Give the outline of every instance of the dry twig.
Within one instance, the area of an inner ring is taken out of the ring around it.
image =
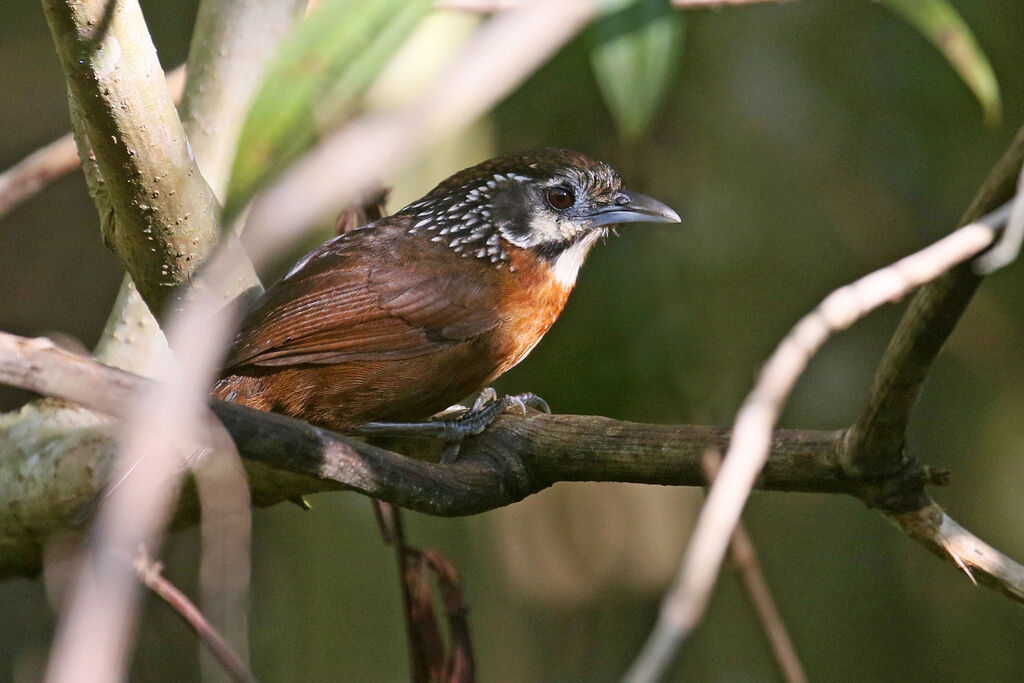
[[[196,634],[200,641],[220,664],[233,681],[237,683],[249,683],[255,681],[253,675],[220,634],[209,622],[202,613],[188,597],[162,575],[162,565],[149,557],[144,548],[140,548],[134,564],[135,573],[141,581],[175,611]]]

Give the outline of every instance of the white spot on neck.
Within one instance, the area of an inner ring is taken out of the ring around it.
[[[603,234],[603,230],[594,230],[578,242],[561,252],[555,259],[551,267],[552,274],[557,282],[563,286],[568,287],[574,286],[579,270],[583,264],[588,253],[599,237]]]

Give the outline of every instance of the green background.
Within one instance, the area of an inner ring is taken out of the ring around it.
[[[793,322],[832,289],[947,234],[1024,117],[1024,5],[1013,0],[976,0],[957,4],[995,69],[1004,93],[1003,125],[986,127],[978,104],[937,51],[897,17],[870,2],[801,2],[689,14],[683,61],[651,130],[639,143],[621,143],[590,72],[587,40],[572,43],[456,145],[442,142],[443,158],[402,176],[396,200],[411,198],[452,170],[495,153],[548,145],[573,147],[615,164],[631,187],[670,203],[685,220],[681,227],[633,225],[591,255],[565,314],[527,361],[499,380],[499,391],[536,391],[559,412],[603,415],[635,421],[729,423],[762,361]],[[444,551],[463,574],[481,681],[615,680],[642,644],[692,523],[700,492],[641,486],[563,484],[508,509],[456,521],[406,515],[410,541]],[[1021,680],[1024,676],[1024,610],[931,556],[855,500],[825,495],[755,493],[745,516],[781,610],[812,680]],[[354,494],[313,496],[309,513],[287,504],[255,512],[250,649],[254,671],[262,681],[402,680],[408,672],[392,550],[382,545],[367,502]],[[952,485],[933,494],[957,520],[1014,558],[1024,559],[1024,267],[1018,263],[987,280],[929,377],[911,425],[909,447],[924,462],[953,470]],[[79,175],[72,175],[0,221],[0,329],[24,335],[60,333],[90,346],[96,341],[120,280],[120,267],[100,242],[96,216]],[[69,128],[63,82],[40,6],[18,0],[3,7],[0,43],[0,167],[5,168]],[[901,308],[890,306],[829,343],[801,380],[783,418],[783,426],[836,429],[853,421]],[[728,572],[720,582],[707,619],[681,656],[673,677],[682,680],[770,680],[779,676],[738,581]],[[56,619],[39,579],[0,582],[0,680],[31,681],[39,677]],[[131,679],[141,681],[190,680],[198,676],[195,640],[163,605],[147,603]],[[191,2],[143,2],[164,65],[183,61],[195,10]],[[166,550],[169,576],[194,595],[197,534],[174,533]],[[12,409],[29,396],[2,388],[0,408]]]

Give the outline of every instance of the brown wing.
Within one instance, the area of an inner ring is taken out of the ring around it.
[[[411,238],[400,225],[387,218],[379,224],[344,234],[315,250],[286,277],[268,289],[244,321],[225,365],[225,370],[247,365],[280,366],[299,364],[334,364],[349,361],[412,358],[452,346],[488,331],[498,323],[490,291],[471,259],[454,258],[444,246]]]

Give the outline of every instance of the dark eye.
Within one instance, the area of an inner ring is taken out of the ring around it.
[[[569,208],[573,205],[575,200],[573,192],[568,188],[560,186],[547,189],[546,197],[547,201],[551,207],[557,210],[565,210]]]

